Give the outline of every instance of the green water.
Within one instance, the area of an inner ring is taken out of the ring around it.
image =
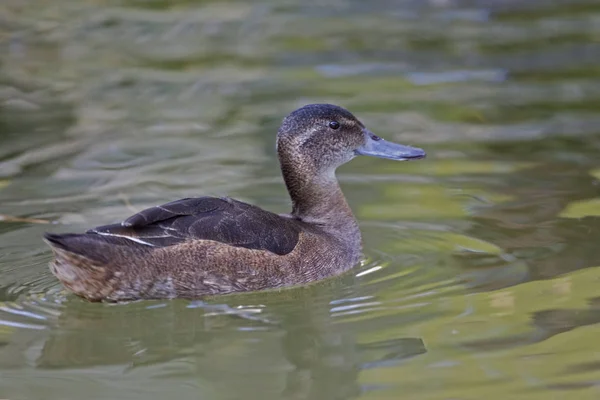
[[[598,399],[600,390],[600,4],[596,1],[490,0],[384,1],[332,0],[316,2],[293,0],[228,1],[142,0],[3,0],[0,4],[0,215],[0,339],[0,398],[11,399],[351,399]],[[338,169],[338,177],[363,230],[365,262],[343,276],[304,288],[193,301],[158,301],[113,305],[87,303],[64,292],[46,266],[52,255],[41,239],[42,232],[78,231],[122,219],[143,208],[179,198],[202,195],[229,195],[277,212],[288,212],[289,203],[276,162],[274,137],[282,117],[309,102],[333,102],[349,108],[378,136],[427,149],[428,159],[406,164],[361,157]]]

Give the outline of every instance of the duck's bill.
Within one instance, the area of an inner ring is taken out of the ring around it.
[[[367,131],[365,134],[365,144],[356,150],[354,152],[358,155],[370,156],[395,160],[401,161],[422,159],[426,156],[425,151],[419,148],[398,144],[384,140]]]

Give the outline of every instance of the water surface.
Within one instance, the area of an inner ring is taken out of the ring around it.
[[[598,398],[600,390],[600,267],[600,7],[596,1],[455,0],[451,1],[228,1],[94,0],[81,1],[3,0],[0,13],[0,214],[20,218],[0,221],[0,399],[138,399],[176,397],[182,399],[501,399]],[[361,157],[338,169],[338,177],[363,230],[365,261],[345,275],[303,288],[192,301],[148,301],[117,305],[91,304],[65,293],[47,267],[51,254],[40,238],[43,232],[81,231],[91,226],[118,221],[143,208],[191,195],[229,195],[281,213],[290,208],[276,160],[274,138],[281,119],[293,109],[309,102],[333,102],[349,108],[378,136],[427,149],[428,159],[407,164]]]

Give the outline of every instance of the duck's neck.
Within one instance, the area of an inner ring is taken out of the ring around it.
[[[292,216],[309,223],[314,223],[339,234],[360,241],[360,232],[355,218],[336,179],[334,170],[320,174],[307,174],[307,170],[300,165],[288,165],[281,163],[283,176],[292,201]]]

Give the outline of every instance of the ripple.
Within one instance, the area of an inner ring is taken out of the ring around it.
[[[22,296],[16,301],[5,301],[0,304],[0,325],[12,328],[31,330],[43,330],[51,328],[56,322],[61,313],[62,303],[65,299],[50,292],[43,296],[30,295],[26,296]]]

